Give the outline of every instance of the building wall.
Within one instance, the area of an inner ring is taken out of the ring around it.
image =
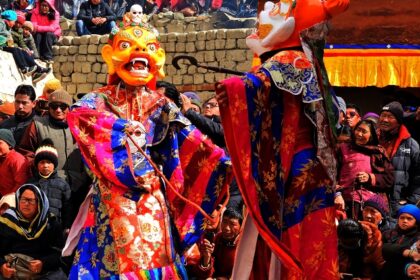
[[[186,33],[175,33],[161,34],[160,40],[166,53],[166,64],[164,69],[166,74],[165,81],[171,82],[181,91],[195,91],[208,93],[213,91],[214,83],[227,77],[227,74],[217,73],[190,65],[180,65],[181,69],[177,70],[171,63],[173,58],[178,55],[191,55],[202,65],[222,67],[239,71],[246,71],[250,69],[253,56],[245,44],[245,38],[253,31],[249,29],[219,29],[204,31],[194,31]],[[53,70],[55,77],[61,80],[64,87],[70,94],[86,93],[107,83],[107,68],[100,53],[102,48],[108,40],[108,36],[87,35],[80,37],[64,36],[54,48],[54,59]]]

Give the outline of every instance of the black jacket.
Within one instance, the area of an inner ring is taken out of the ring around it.
[[[406,279],[405,274],[405,266],[409,263],[413,262],[413,259],[409,258],[403,256],[403,251],[410,248],[413,244],[417,242],[419,238],[419,235],[417,227],[407,231],[403,231],[397,226],[396,228],[388,231],[384,232],[382,237],[383,241],[382,253],[383,257],[386,262],[381,273],[381,279],[387,280],[402,279]]]
[[[60,263],[61,250],[64,245],[63,232],[60,225],[52,214],[50,214],[49,220],[46,228],[39,237],[29,240],[25,237],[19,234],[13,229],[3,223],[0,223],[0,267],[6,262],[4,256],[11,253],[21,253],[42,261],[43,265],[41,274],[50,271],[54,271],[60,268],[61,262]]]
[[[47,196],[49,201],[49,208],[50,212],[54,214],[59,222],[61,222],[63,228],[70,228],[71,224],[71,206],[70,202],[71,190],[69,184],[63,179],[58,176],[55,170],[48,179],[43,178],[36,172],[33,173],[37,175],[30,179],[28,183],[34,184],[40,188]]]
[[[104,0],[100,0],[102,1],[97,5],[92,5],[90,1],[83,2],[80,6],[79,14],[77,15],[77,19],[79,20],[83,20],[86,26],[89,30],[93,30],[100,27],[95,25],[92,23],[92,19],[96,17],[105,17],[107,22],[112,21],[116,21],[117,17],[116,16],[107,3],[104,2]]]
[[[185,113],[185,117],[189,119],[193,125],[197,127],[201,132],[209,137],[212,141],[215,144],[222,148],[226,147],[224,136],[224,131],[221,122],[220,117],[216,116],[213,116],[210,118],[200,114],[191,109],[190,109]]]
[[[394,185],[393,196],[391,202],[393,213],[397,212],[399,208],[398,201],[405,200],[412,204],[416,204],[420,199],[420,153],[419,144],[411,137],[402,141],[391,161],[394,167]]]
[[[35,115],[35,111],[33,111],[31,115],[25,118],[20,118],[15,115],[1,123],[0,128],[9,129],[12,133],[16,142],[16,145],[20,145],[19,144],[24,134],[26,129],[32,121]]]

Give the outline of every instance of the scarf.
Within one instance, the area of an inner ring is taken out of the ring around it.
[[[19,234],[23,236],[28,240],[36,239],[40,236],[47,226],[48,222],[48,217],[49,203],[46,194],[33,184],[23,184],[16,192],[15,198],[16,202],[16,208],[9,208],[0,218],[0,223],[3,223],[14,230]],[[38,212],[32,221],[25,219],[20,212],[19,207],[19,200],[23,192],[28,189],[34,192],[38,202]]]

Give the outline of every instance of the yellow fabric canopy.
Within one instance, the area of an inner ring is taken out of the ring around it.
[[[384,87],[390,85],[398,86],[403,88],[408,87],[420,87],[420,46],[393,46],[389,45],[383,46],[361,46],[357,45],[353,46],[343,46],[327,45],[324,54],[324,61],[328,74],[331,85],[343,87],[365,87],[369,86]]]

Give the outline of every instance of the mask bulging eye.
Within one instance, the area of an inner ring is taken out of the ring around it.
[[[129,48],[131,46],[129,42],[123,41],[125,42],[121,42],[119,46],[121,50]]]

